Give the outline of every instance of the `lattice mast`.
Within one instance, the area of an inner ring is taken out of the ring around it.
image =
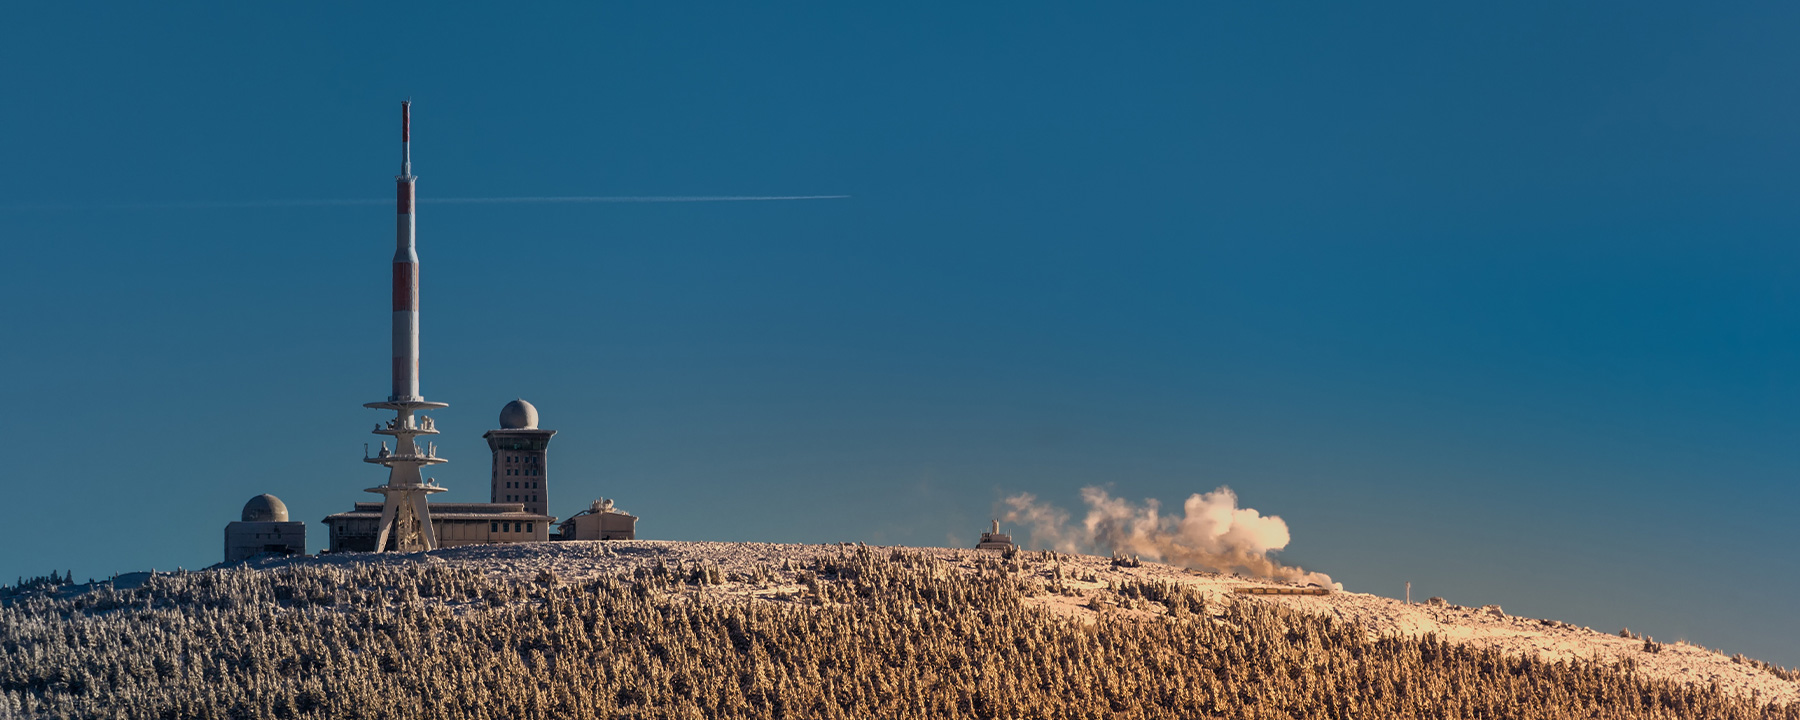
[[[396,417],[377,427],[373,433],[393,437],[395,446],[391,451],[383,440],[380,452],[364,461],[385,466],[391,471],[387,484],[366,490],[385,496],[375,551],[388,550],[391,537],[394,551],[411,552],[435,549],[438,543],[430,520],[427,495],[446,490],[431,480],[422,479],[421,467],[447,462],[436,456],[435,443],[419,443],[419,436],[438,434],[431,419],[418,413],[426,410],[447,407],[446,403],[426,402],[420,391],[419,366],[419,268],[414,217],[414,182],[410,162],[410,101],[402,102],[402,172],[397,178],[397,220],[396,251],[393,261],[392,390],[385,402],[366,403],[364,407],[396,411]]]

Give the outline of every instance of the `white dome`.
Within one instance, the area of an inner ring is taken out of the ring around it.
[[[516,399],[503,407],[499,417],[501,429],[538,429],[538,413],[535,407],[522,399]]]
[[[244,507],[241,514],[241,520],[245,522],[289,522],[289,515],[284,503],[275,496],[267,494],[263,494],[251,498]]]

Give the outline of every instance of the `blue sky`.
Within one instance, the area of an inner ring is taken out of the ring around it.
[[[1050,3],[735,5],[149,5],[14,6],[0,29],[0,223],[4,434],[11,442],[0,521],[0,577],[70,569],[79,577],[216,562],[224,526],[255,493],[276,493],[323,545],[322,517],[363,499],[382,474],[359,461],[387,387],[388,207],[116,208],[106,205],[391,197],[397,100],[413,97],[419,196],[850,194],[849,200],[765,203],[423,206],[424,394],[452,405],[438,414],[445,500],[485,501],[485,431],[508,399],[527,397],[559,433],[551,454],[552,513],[566,516],[603,494],[640,516],[648,539],[970,544],[1004,496],[1025,491],[1075,510],[1081,486],[1167,502],[1229,484],[1247,506],[1287,519],[1294,539],[1282,557],[1369,593],[1432,595],[1800,664],[1796,542],[1800,248],[1798,9],[1781,5],[1391,4],[1379,10],[1179,5],[1137,9]]]

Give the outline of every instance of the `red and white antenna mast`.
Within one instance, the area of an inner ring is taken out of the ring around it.
[[[401,174],[396,177],[397,200],[396,251],[393,261],[393,356],[392,391],[388,400],[395,402],[423,399],[420,393],[419,374],[419,262],[416,251],[415,196],[415,177],[411,174],[410,151],[410,101],[402,101],[402,157]]]
[[[395,551],[406,552],[436,549],[437,541],[429,516],[427,495],[446,489],[423,481],[420,468],[447,461],[436,456],[435,444],[419,445],[417,436],[438,434],[431,419],[416,414],[424,410],[448,407],[446,403],[426,402],[421,394],[419,377],[420,319],[419,261],[416,250],[415,191],[410,161],[410,101],[402,101],[402,173],[396,177],[397,206],[396,249],[392,265],[392,392],[385,402],[367,403],[364,407],[395,410],[397,416],[373,432],[394,437],[395,445],[391,452],[384,441],[379,455],[364,460],[390,468],[388,484],[366,490],[385,496],[375,551],[388,550],[390,537]]]

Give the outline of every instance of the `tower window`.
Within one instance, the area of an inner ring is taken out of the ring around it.
[[[490,532],[499,532],[499,522],[492,522],[491,525]]]

